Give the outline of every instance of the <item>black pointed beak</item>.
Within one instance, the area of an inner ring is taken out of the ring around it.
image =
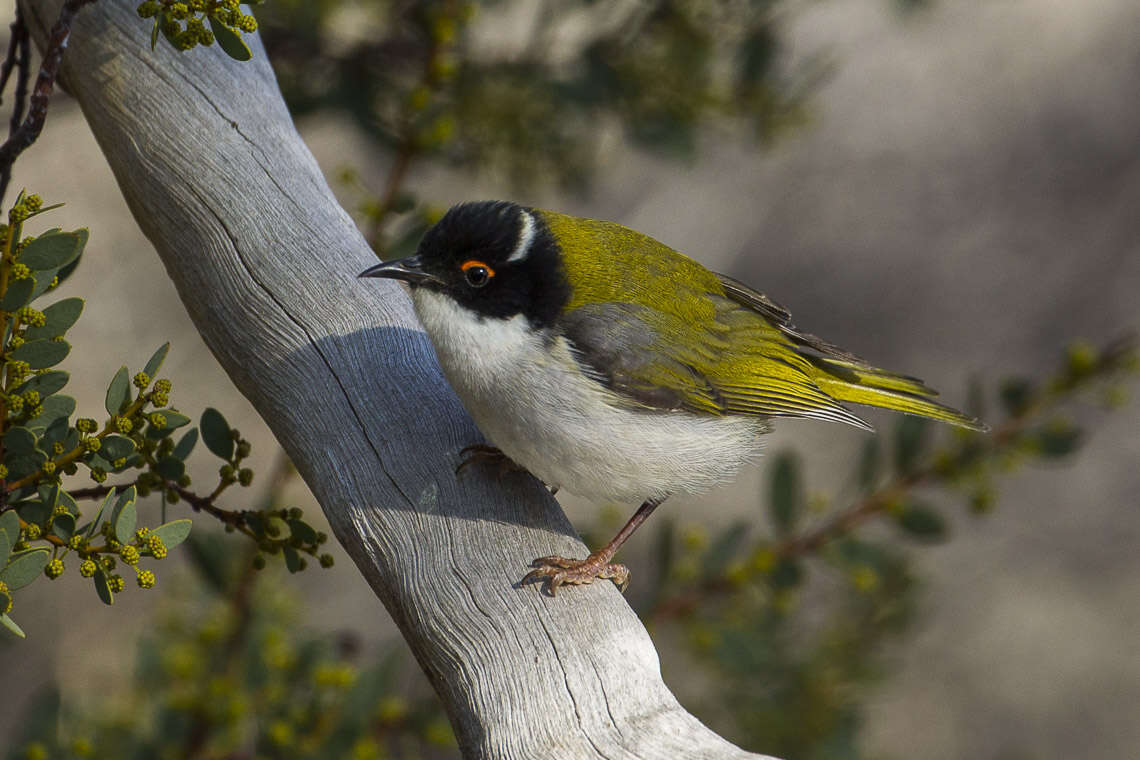
[[[402,259],[380,263],[365,270],[357,276],[361,278],[368,277],[397,279],[405,281],[414,286],[429,283],[439,283],[438,278],[422,270],[422,262],[418,256],[412,256]]]

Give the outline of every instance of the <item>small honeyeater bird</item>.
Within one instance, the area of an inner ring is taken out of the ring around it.
[[[877,368],[835,346],[794,327],[789,312],[767,296],[730,277],[713,272],[658,241],[616,223],[580,218],[497,200],[457,204],[427,231],[414,256],[372,266],[360,276],[399,279],[410,284],[415,310],[433,344],[443,372],[493,447],[471,447],[477,453],[504,456],[548,485],[597,501],[642,503],[612,541],[582,560],[553,556],[536,559],[524,580],[545,580],[552,594],[562,585],[610,579],[624,590],[630,571],[610,561],[618,549],[659,504],[674,493],[698,494],[725,482],[759,454],[774,417],[803,417],[845,423],[871,431],[871,427],[840,403],[849,402],[886,408],[979,430],[982,423],[932,399],[937,393],[915,378]]]

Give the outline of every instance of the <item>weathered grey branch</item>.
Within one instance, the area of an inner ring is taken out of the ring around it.
[[[394,284],[354,278],[374,258],[349,218],[337,204],[293,125],[261,46],[253,39],[254,61],[234,63],[215,47],[179,54],[163,41],[151,52],[148,25],[133,13],[134,3],[102,0],[79,13],[64,61],[63,82],[79,101],[138,222],[155,246],[202,336],[233,380],[263,416],[318,498],[337,536],[394,618],[446,706],[466,758],[755,758],[712,733],[682,708],[661,680],[658,657],[645,629],[612,585],[605,582],[550,598],[516,583],[531,558],[552,553],[584,554],[584,549],[557,505],[539,484],[519,476],[498,484],[476,473],[458,480],[453,474],[459,448],[479,440],[477,431],[443,380],[404,293]],[[61,3],[24,1],[31,31],[41,42]],[[94,240],[89,255],[101,255]]]

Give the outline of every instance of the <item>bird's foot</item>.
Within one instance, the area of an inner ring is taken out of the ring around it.
[[[502,478],[510,474],[520,472],[527,473],[527,469],[510,458],[498,448],[487,444],[474,444],[464,448],[460,451],[461,461],[454,471],[458,477],[470,466],[477,464],[483,466],[492,466],[496,468],[498,477]],[[559,487],[546,485],[553,495],[557,493]]]
[[[522,579],[521,584],[546,581],[546,592],[553,596],[557,593],[558,588],[564,585],[577,585],[590,584],[596,579],[608,579],[613,581],[620,591],[624,592],[629,582],[630,572],[625,565],[608,562],[609,557],[597,552],[582,560],[574,560],[555,555],[536,559],[530,564],[534,568]]]

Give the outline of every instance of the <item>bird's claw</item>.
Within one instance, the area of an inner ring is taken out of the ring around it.
[[[566,585],[582,585],[592,583],[596,578],[612,580],[621,592],[624,592],[629,582],[630,572],[625,565],[605,562],[601,557],[590,556],[583,560],[574,560],[555,555],[536,559],[530,564],[534,568],[520,581],[523,585],[533,582],[546,582],[546,590],[551,596],[555,596],[559,587]]]

